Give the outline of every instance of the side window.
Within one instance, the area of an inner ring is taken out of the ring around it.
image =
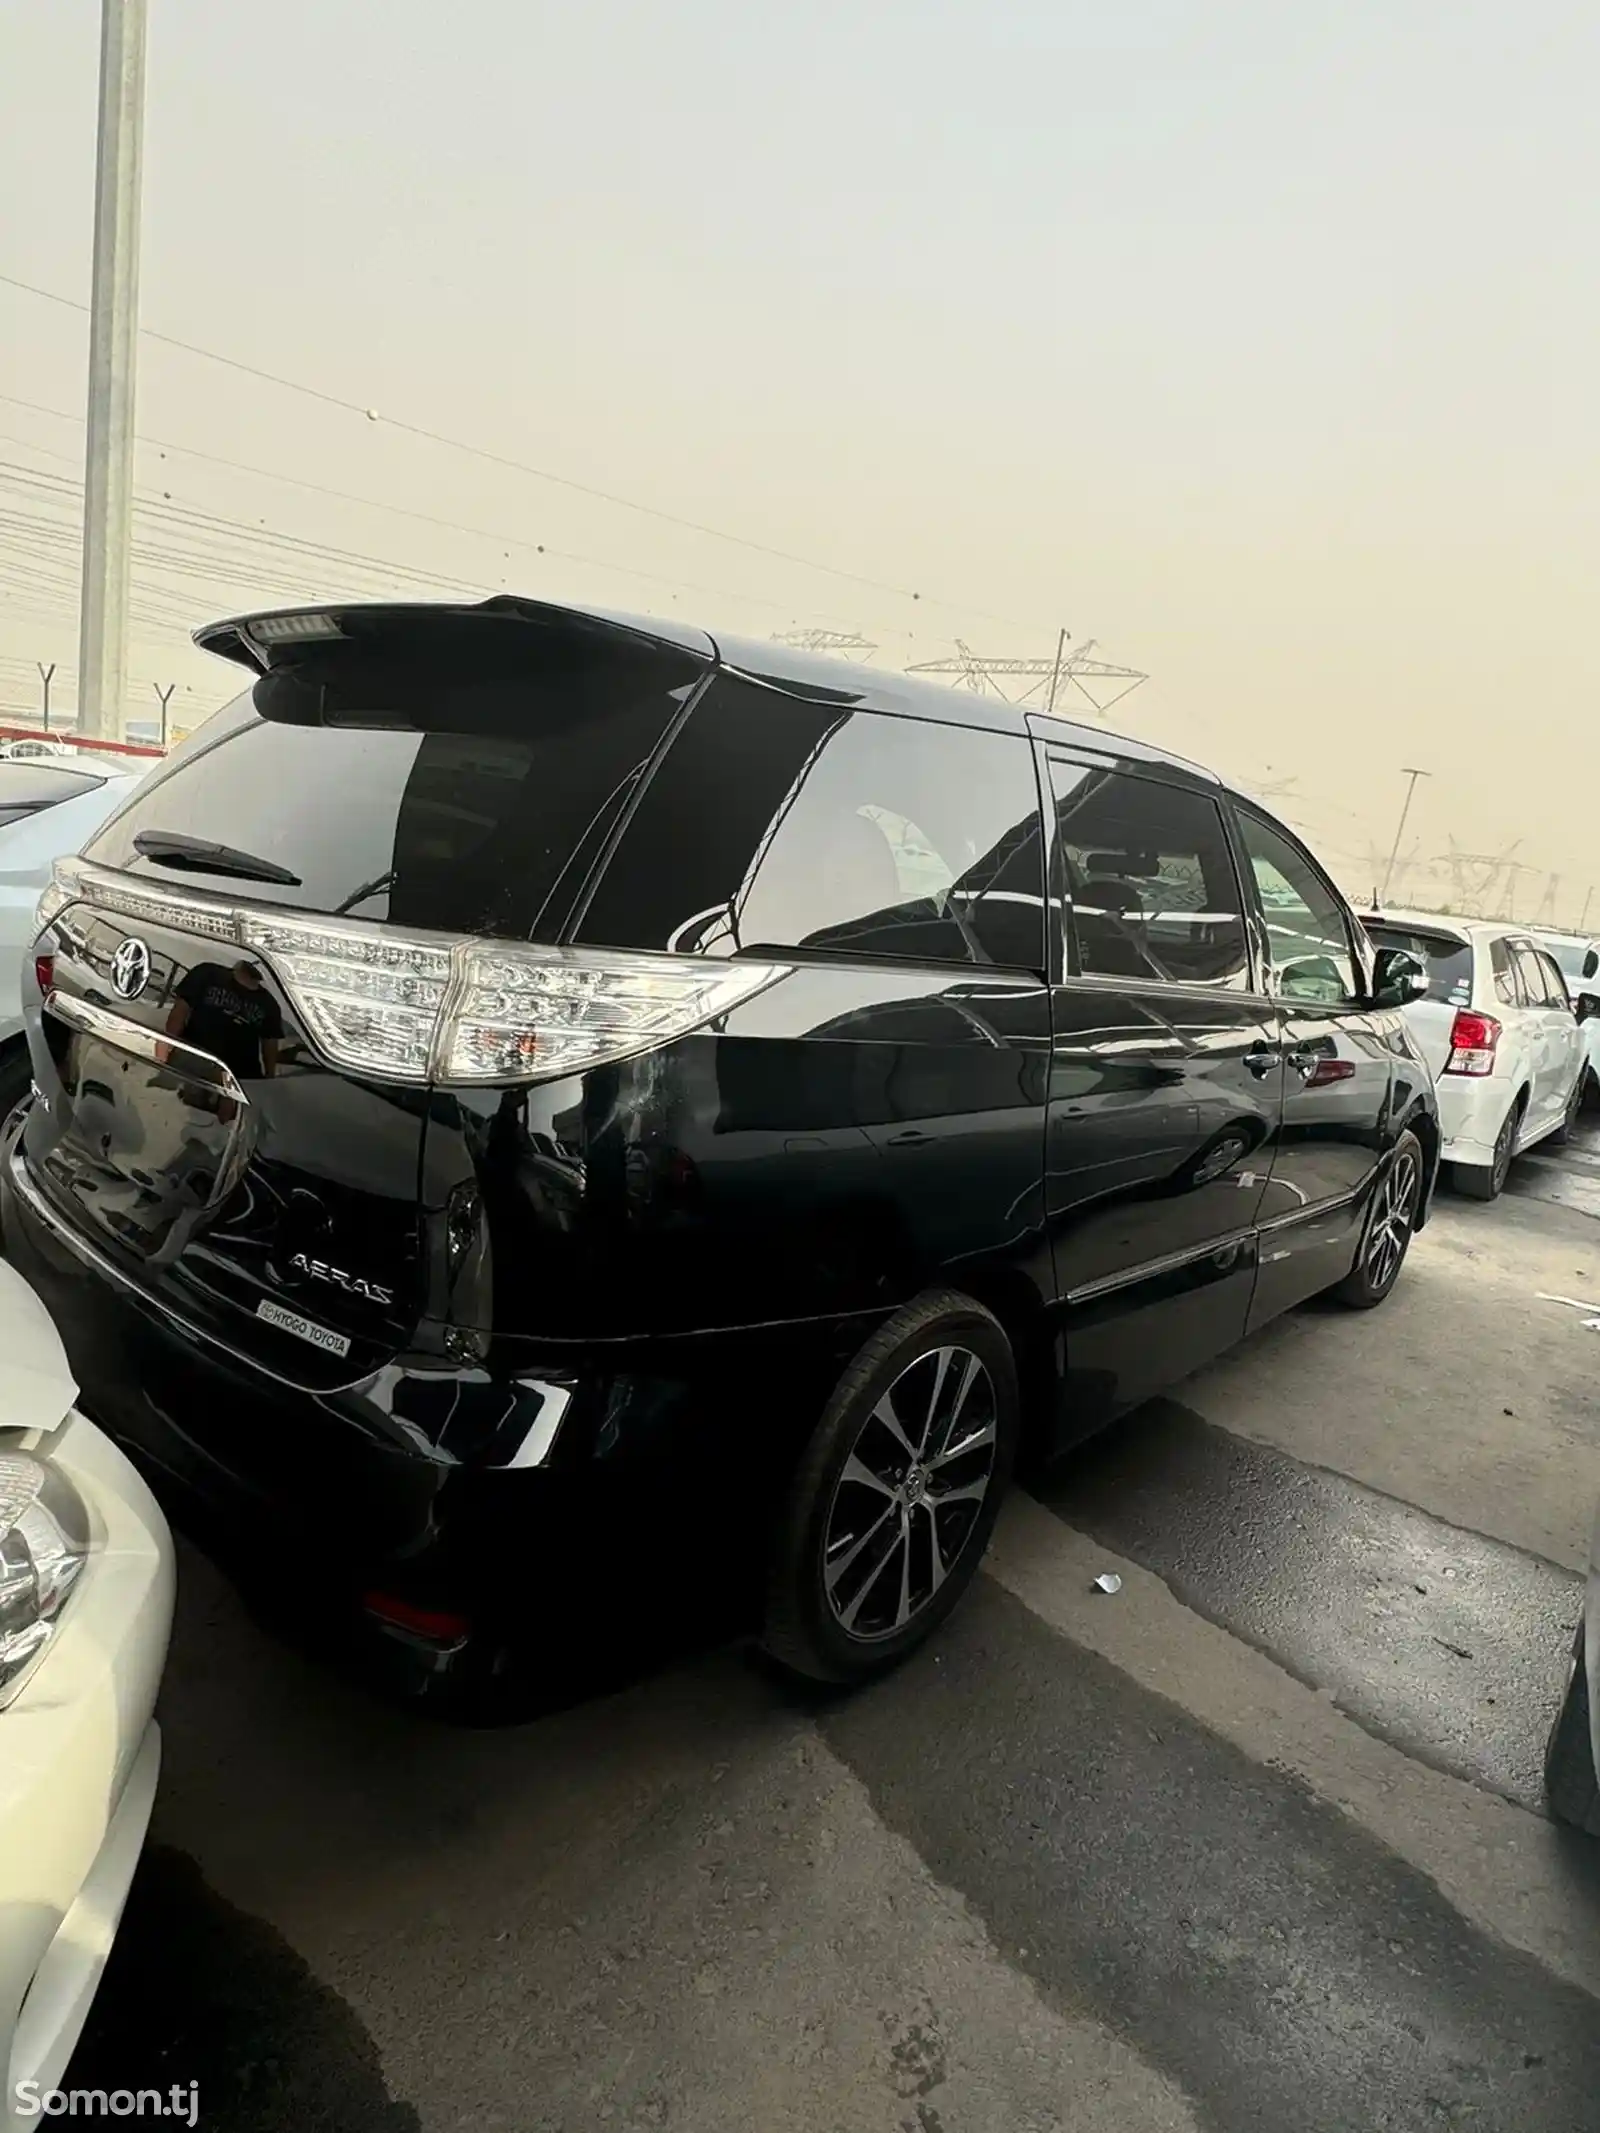
[[[1550,981],[1545,968],[1545,960],[1529,942],[1513,943],[1512,952],[1523,984],[1527,1005],[1543,1006],[1556,1004],[1551,995]],[[1564,988],[1561,1004],[1565,1004]]]
[[[1509,1006],[1526,1005],[1527,1000],[1513,960],[1510,944],[1501,937],[1491,941],[1491,961],[1495,994],[1500,1003]]]
[[[1264,913],[1271,965],[1270,988],[1281,998],[1327,1005],[1351,1004],[1360,998],[1360,983],[1343,905],[1299,848],[1253,815],[1241,810],[1238,822]]]
[[[1057,835],[1076,946],[1076,970],[1085,975],[1245,989],[1249,982],[1247,936],[1240,888],[1219,805],[1204,795],[1123,771],[1080,764],[1051,752],[1049,763]]]
[[[1545,980],[1546,1001],[1551,1007],[1571,1010],[1572,998],[1558,963],[1546,951],[1539,951],[1538,958]]]
[[[590,944],[728,955],[747,950],[806,948],[838,955],[1043,968],[1044,881],[1036,775],[1027,738],[804,700],[727,675],[702,700],[653,778],[583,916],[577,935]]]

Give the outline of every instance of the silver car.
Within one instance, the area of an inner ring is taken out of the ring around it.
[[[1550,1734],[1546,1757],[1546,1792],[1551,1811],[1560,1819],[1591,1835],[1600,1836],[1600,1530],[1598,1526],[1590,1562],[1585,1611],[1575,1638],[1572,1670],[1565,1697]]]

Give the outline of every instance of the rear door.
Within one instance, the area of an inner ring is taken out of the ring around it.
[[[1531,953],[1542,991],[1542,1023],[1546,1033],[1551,1080],[1547,1118],[1553,1127],[1564,1114],[1582,1063],[1583,1039],[1564,976],[1551,953],[1535,944]]]
[[[1354,1259],[1370,1189],[1390,1137],[1391,1085],[1398,1061],[1391,1015],[1369,1008],[1366,950],[1349,907],[1310,855],[1282,826],[1240,803],[1236,817],[1244,858],[1259,904],[1278,1034],[1285,1061],[1283,1121],[1264,1206],[1260,1270],[1251,1324],[1259,1324],[1342,1277]],[[1397,1048],[1402,1072],[1423,1073],[1407,1059],[1403,1043]]]
[[[1526,1006],[1532,1077],[1526,1127],[1541,1131],[1554,1125],[1563,1111],[1569,1089],[1567,1025],[1576,1026],[1566,1005],[1565,987],[1561,986],[1561,1017],[1558,1021],[1544,959],[1529,939],[1512,940],[1509,950],[1518,973]]]
[[[1066,1339],[1068,1422],[1078,1432],[1179,1377],[1242,1336],[1253,1283],[1254,1236],[1281,1111],[1283,1071],[1271,1010],[1255,989],[1242,892],[1217,790],[1047,745],[1055,884],[1065,918],[1061,976],[1054,989],[1045,1200]]]
[[[406,1344],[437,1340],[445,1243],[419,1206],[429,1094],[405,1048],[442,983],[452,936],[552,937],[604,831],[707,668],[681,651],[590,633],[577,640],[492,619],[390,611],[375,637],[272,676],[242,698],[187,741],[89,846],[87,869],[47,935],[33,1059],[44,1098],[26,1124],[23,1181],[71,1236],[177,1317],[295,1384],[330,1385],[362,1377]],[[317,930],[371,920],[399,931],[364,936],[386,960],[354,1001],[318,971]],[[395,1079],[330,1066],[329,1036],[336,1028],[395,1065]],[[298,923],[293,979],[271,931]]]

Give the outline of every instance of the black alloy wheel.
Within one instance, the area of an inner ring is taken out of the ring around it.
[[[1407,1131],[1400,1136],[1388,1165],[1377,1181],[1357,1257],[1350,1273],[1331,1291],[1335,1299],[1355,1309],[1373,1308],[1390,1294],[1399,1278],[1415,1228],[1424,1190],[1424,1154],[1415,1135]]]
[[[1523,1113],[1521,1097],[1512,1105],[1498,1132],[1490,1166],[1455,1164],[1452,1168],[1452,1183],[1458,1193],[1487,1202],[1498,1199],[1504,1190],[1513,1157],[1517,1135]]]
[[[1570,1145],[1585,1099],[1588,1070],[1584,1065],[1577,1074],[1565,1108],[1561,1124],[1548,1138],[1547,1145],[1553,1149]]]
[[[1019,1419],[1017,1376],[1010,1342],[997,1321],[981,1305],[951,1292],[939,1292],[907,1307],[869,1341],[841,1378],[798,1467],[781,1519],[770,1575],[764,1645],[781,1664],[809,1679],[848,1683],[884,1670],[915,1648],[948,1616],[976,1571],[1014,1462]]]

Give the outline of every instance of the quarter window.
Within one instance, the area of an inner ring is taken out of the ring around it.
[[[1512,953],[1520,973],[1528,1004],[1539,1006],[1567,1005],[1564,983],[1560,987],[1559,1002],[1555,995],[1554,977],[1560,976],[1530,943],[1513,944]]]
[[[1076,950],[1075,969],[1085,975],[1244,989],[1249,983],[1247,939],[1238,879],[1218,804],[1204,795],[1116,769],[1083,765],[1052,753],[1050,771],[1058,841]]]
[[[1340,900],[1298,847],[1250,813],[1239,814],[1242,837],[1265,917],[1269,952],[1271,989],[1278,997],[1324,1005],[1350,1004],[1361,996],[1346,914]]]
[[[594,944],[728,955],[747,950],[802,948],[830,954],[1042,968],[1044,930],[1043,864],[1036,775],[1027,738],[856,709],[847,701],[819,702],[724,675],[695,710],[652,779],[581,921],[580,938]]]
[[[1491,942],[1491,963],[1495,995],[1502,1005],[1512,1006],[1529,1004],[1513,962],[1510,945],[1506,940],[1498,938]]]

